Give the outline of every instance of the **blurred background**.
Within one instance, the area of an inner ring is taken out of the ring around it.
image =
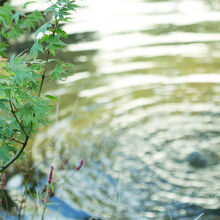
[[[40,190],[46,183],[51,164],[55,165],[55,192],[47,211],[47,219],[87,219],[93,215],[97,219],[146,220],[151,219],[160,220],[194,220],[200,215],[200,219],[213,220],[220,220],[220,70],[220,0],[84,0],[79,2],[81,6],[73,16],[73,21],[63,27],[68,34],[68,47],[57,54],[58,58],[74,64],[73,74],[64,81],[48,82],[45,92],[58,97],[51,124],[45,128],[40,128],[30,145],[28,166],[16,168],[19,172],[12,172],[7,185],[11,198],[15,195],[21,197],[25,186],[22,182],[26,178],[30,191],[35,192],[36,188]],[[9,54],[22,52],[33,44],[33,35],[27,35],[15,42],[11,42]],[[49,5],[42,0],[28,6],[28,10],[43,10]],[[36,201],[30,197],[29,205],[24,212],[29,220],[34,208],[30,205]],[[86,161],[83,168],[76,173],[75,169],[82,158]],[[12,4],[19,8],[24,1],[13,0]],[[29,170],[25,167],[35,167]]]

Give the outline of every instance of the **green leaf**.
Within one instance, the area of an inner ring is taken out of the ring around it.
[[[50,22],[48,22],[42,25],[42,26],[38,28],[34,35],[35,37],[36,39],[41,32],[43,35],[44,35],[49,27],[53,27],[52,26]]]
[[[31,103],[28,103],[24,104],[20,109],[19,107],[19,112],[18,117],[19,115],[22,119],[22,115],[26,116],[24,117],[26,118],[22,121],[25,121],[26,124],[32,123],[30,122],[33,120],[34,116],[33,116],[35,112],[34,109],[34,105],[30,104]]]
[[[44,51],[42,46],[37,40],[32,47],[30,51],[30,54],[33,54],[35,60],[38,56],[38,53],[39,51],[43,53],[44,53]]]
[[[47,46],[45,49],[49,50],[51,54],[52,53],[55,57],[55,51],[61,49],[65,47],[67,45],[64,42],[59,39],[60,36],[58,35],[54,36],[51,34],[48,36],[47,36],[46,40],[45,40],[48,45]]]
[[[22,20],[21,25],[28,29],[29,32],[31,29],[35,29],[35,27],[37,24],[40,25],[41,21],[45,19],[44,18],[41,12],[37,11],[35,11],[32,13],[27,15],[25,19]]]
[[[7,64],[8,68],[10,72],[14,73],[13,79],[17,84],[21,84],[21,86],[24,82],[26,83],[33,80],[33,75],[31,70],[27,65],[25,59],[24,61],[24,56],[19,56],[15,57],[14,54],[10,59],[10,60]]]
[[[0,7],[0,24],[3,24],[1,28],[1,35],[5,37],[7,36],[7,32],[14,27],[13,26],[11,19],[13,15],[13,11],[15,10],[13,6],[11,6],[9,2],[7,2],[2,6],[4,7]]]
[[[69,63],[61,63],[59,62],[56,66],[54,70],[52,71],[51,78],[53,80],[55,79],[62,80],[62,77],[66,77],[67,76],[71,73],[72,73],[73,65]]]
[[[33,194],[36,198],[41,199],[41,196],[39,194],[35,193]]]
[[[55,18],[55,20],[58,16],[58,13],[59,15],[57,8],[58,10],[58,6],[55,4],[51,6],[46,9],[44,13],[45,15],[49,12],[52,12],[54,14]]]
[[[36,2],[37,1],[28,1],[30,2],[26,2],[23,7],[25,9],[26,9],[28,5]]]
[[[22,11],[18,11],[12,16],[11,20],[13,21],[14,19],[16,24],[17,24],[19,20],[20,15],[21,16],[25,16],[25,15]]]
[[[73,0],[57,0],[57,2],[48,8],[46,9],[45,14],[49,13],[47,12],[52,12],[54,16],[55,20],[64,21],[68,21],[72,18],[67,16],[70,15],[71,15],[70,11],[75,11],[76,8],[79,7],[78,5],[74,4],[76,2]]]
[[[2,42],[0,42],[0,54],[1,56],[5,56],[5,52],[4,52],[7,48],[8,45],[6,43]]]
[[[57,97],[49,95],[45,95],[45,97],[54,101],[57,101]]]
[[[65,73],[64,69],[62,65],[56,65],[56,66],[53,72],[52,71],[51,79],[54,80],[55,78],[59,80],[63,79],[61,77],[61,75]]]
[[[51,191],[53,194],[54,190],[54,186],[51,182],[50,186],[51,184]]]
[[[60,36],[64,38],[67,38],[67,33],[65,31],[58,27],[56,30],[56,33]]]

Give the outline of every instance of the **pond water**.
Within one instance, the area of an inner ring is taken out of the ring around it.
[[[144,219],[191,220],[203,214],[200,219],[220,220],[220,77],[220,1],[216,0],[105,0],[81,1],[82,6],[74,16],[73,23],[63,26],[69,36],[67,49],[58,53],[58,58],[74,63],[74,73],[64,81],[55,83],[49,82],[46,93],[57,96],[59,100],[54,111],[51,125],[39,130],[33,141],[30,151],[31,164],[35,167],[28,184],[33,191],[36,187],[39,189],[46,183],[51,164],[55,166],[54,180],[55,184],[55,194],[51,199],[52,204],[48,207],[46,219],[87,219],[89,215],[102,219],[140,220]],[[15,195],[22,191],[20,175],[13,175],[6,186],[15,189]],[[15,44],[10,50],[22,51],[30,41]],[[82,157],[85,161],[83,168],[76,173],[75,169]],[[29,205],[25,212],[30,213],[33,206]]]

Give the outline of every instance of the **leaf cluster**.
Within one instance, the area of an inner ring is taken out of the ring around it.
[[[23,34],[28,31],[34,30],[37,26],[39,26],[44,19],[44,17],[42,13],[38,11],[37,10],[32,13],[25,15],[25,13],[21,11],[16,11],[16,9],[8,2],[3,5],[5,6],[0,7],[0,34],[3,39],[15,39],[22,35]],[[5,56],[4,50],[5,51],[7,47],[7,43],[1,43],[0,46],[0,54],[1,56]]]
[[[43,14],[37,10],[27,15],[22,11],[18,11],[9,3],[5,3],[3,7],[0,7],[0,37],[2,40],[0,43],[0,173],[11,164],[21,155],[28,141],[35,129],[49,122],[48,118],[51,113],[52,103],[56,101],[56,97],[42,94],[42,89],[46,75],[53,79],[60,80],[72,72],[72,65],[59,60],[50,60],[49,57],[51,54],[55,56],[56,52],[67,45],[61,39],[67,38],[67,34],[59,25],[60,22],[69,22],[71,18],[71,11],[73,11],[78,7],[73,0],[58,0],[48,8],[47,8]],[[8,45],[7,42],[11,39],[16,39],[23,34],[35,30],[34,37],[34,43],[29,52],[6,58],[5,51]],[[47,66],[50,61],[58,62],[51,74],[47,73]],[[39,52],[47,54],[45,60],[38,59]],[[52,14],[52,20],[46,20],[48,13]],[[27,2],[23,8],[25,8],[32,2]]]
[[[40,76],[38,70],[35,66],[30,66],[29,67],[24,55],[22,56],[12,56],[9,61],[1,62],[0,68],[2,72],[0,76],[0,116],[1,114],[0,123],[0,139],[1,137],[0,158],[5,162],[10,156],[16,152],[17,146],[20,142],[22,143],[26,135],[31,135],[34,129],[39,127],[42,124],[46,124],[48,121],[48,116],[51,112],[51,106],[50,102],[47,97],[42,96],[40,97],[36,96],[39,85]],[[13,142],[13,139],[18,141]]]
[[[67,34],[63,29],[58,26],[58,23],[63,22],[69,22],[71,19],[70,14],[71,16],[71,11],[75,11],[78,6],[75,2],[74,0],[57,0],[57,2],[45,10],[44,15],[45,16],[46,16],[51,13],[52,13],[53,17],[53,21],[51,22],[47,22],[38,28],[36,32],[35,33],[35,42],[32,48],[31,47],[31,52],[35,58],[38,56],[39,51],[43,53],[46,51],[48,51],[53,55],[55,56],[55,52],[60,49],[64,48],[67,45],[60,39],[63,38],[67,38]],[[44,36],[39,39],[39,35],[43,35]]]

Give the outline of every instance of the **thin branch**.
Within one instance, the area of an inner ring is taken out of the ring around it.
[[[15,111],[16,113],[17,111],[17,109],[14,103],[12,101],[12,106],[14,107]]]
[[[42,73],[41,79],[40,86],[38,94],[38,98],[39,98],[41,93],[44,81],[46,76],[46,72],[48,63],[50,52],[48,49],[46,60],[46,62],[43,74]]]
[[[43,73],[41,77],[40,87],[38,93],[38,98],[39,98],[42,91],[43,84],[46,77],[46,74],[48,63],[50,53],[49,49],[47,52],[46,61],[45,67]],[[57,18],[52,34],[54,38],[55,32],[56,31],[59,21]]]
[[[27,137],[28,136],[29,136],[25,130],[21,122],[18,120],[17,115],[16,115],[12,105],[12,103],[10,99],[9,102],[11,110],[12,113],[15,118],[21,129]]]
[[[48,182],[47,186],[45,199],[44,204],[43,210],[41,218],[41,220],[44,220],[44,217],[47,205],[47,201],[49,196],[50,185]]]
[[[14,161],[18,159],[18,158],[21,154],[25,148],[28,142],[29,138],[29,136],[26,136],[25,140],[20,150],[15,154],[13,158],[10,158],[12,159],[8,161],[5,165],[0,168],[0,172],[2,172],[11,165]]]
[[[21,144],[25,144],[24,143],[12,137],[10,137],[4,134],[0,133],[0,135],[2,135],[4,137],[16,142]]]

